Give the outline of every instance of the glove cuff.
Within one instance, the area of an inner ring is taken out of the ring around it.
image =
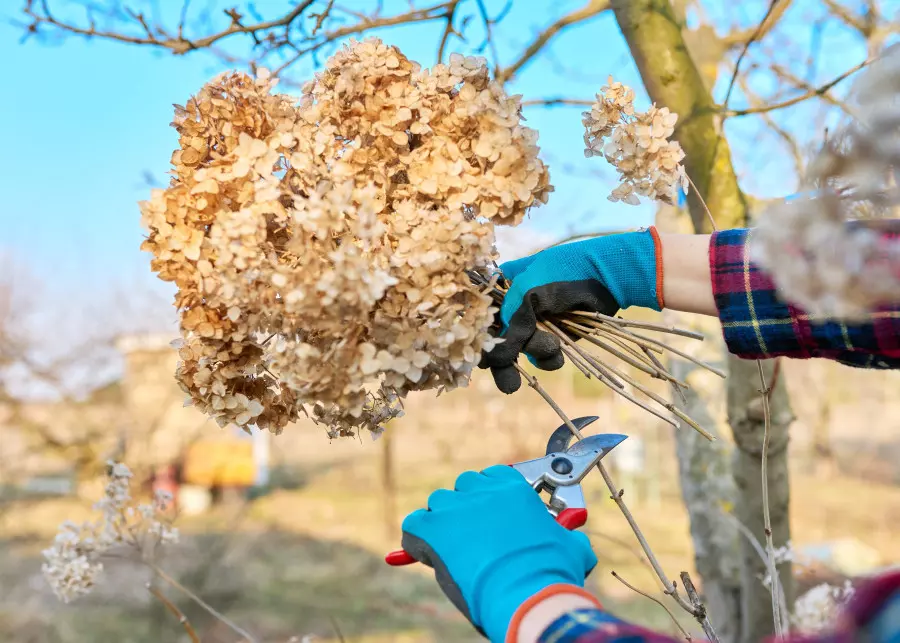
[[[663,276],[662,243],[654,225],[646,229],[638,232],[624,234],[617,238],[612,237],[616,253],[608,256],[617,258],[614,267],[608,268],[616,273],[609,276],[607,283],[613,286],[610,290],[616,297],[622,309],[635,306],[661,311],[664,306],[663,295]]]
[[[622,310],[634,306],[658,310],[664,308],[663,293],[663,275],[662,244],[656,228],[652,227],[635,232],[621,233],[598,237],[587,242],[588,258],[595,278],[599,279],[612,295]]]
[[[555,584],[544,588],[530,597],[518,607],[511,620],[506,634],[505,643],[516,643],[520,625],[529,611],[545,600],[556,595],[575,595],[586,599],[593,603],[598,609],[603,609],[602,604],[595,596],[583,588],[576,585],[566,584]]]
[[[664,268],[662,243],[658,232],[655,226],[650,226],[648,230],[653,240],[656,266],[656,297],[659,310],[665,309],[664,294]]]

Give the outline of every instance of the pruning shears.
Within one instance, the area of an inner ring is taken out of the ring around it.
[[[567,424],[563,424],[551,434],[543,457],[509,465],[520,472],[537,493],[548,493],[548,498],[544,501],[548,510],[564,528],[571,530],[579,528],[587,522],[588,515],[581,481],[598,462],[616,446],[626,439],[626,434],[604,434],[592,435],[569,446],[573,436]],[[403,549],[391,552],[384,559],[391,566],[401,566],[418,562]],[[573,425],[580,430],[597,420],[598,416],[588,416],[572,420]]]

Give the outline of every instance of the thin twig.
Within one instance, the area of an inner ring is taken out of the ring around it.
[[[615,373],[641,392],[685,422],[709,441],[713,441],[716,439],[683,411],[657,394],[613,367],[609,366]]]
[[[179,608],[173,603],[161,592],[148,583],[146,587],[150,593],[160,601],[179,621],[190,639],[192,643],[201,643],[200,638],[187,618]]]
[[[762,36],[769,19],[777,5],[782,0],[771,0],[768,8],[762,19],[749,39],[745,43],[735,63],[735,66],[723,100],[723,104],[726,109],[739,72],[740,66],[749,49],[754,42]]]
[[[316,16],[315,24],[311,32],[311,36],[315,36],[320,28],[321,28],[324,22],[330,14],[334,4],[334,0],[329,0],[328,4],[323,11],[318,14],[311,14]]]
[[[627,319],[607,315],[597,312],[591,312],[573,311],[567,314],[587,317],[612,323],[618,326],[633,327],[665,333],[677,335],[699,340],[705,339],[704,335],[698,332],[658,323]]]
[[[558,97],[553,98],[526,100],[522,102],[522,106],[556,107],[559,106],[567,106],[588,107],[592,106],[594,101],[583,99],[577,99]]]
[[[614,571],[611,571],[611,575],[628,588],[640,595],[654,602],[663,608],[688,642],[692,641],[692,638],[679,622],[669,608],[661,601],[657,598],[645,592],[630,584]]]
[[[187,17],[188,9],[189,11],[190,0],[183,0],[177,31],[177,37],[182,40]]]
[[[705,607],[696,590],[688,572],[681,572],[680,577],[686,593],[691,602],[697,609],[695,616],[709,641],[714,641],[718,640],[709,620],[706,616],[706,612]]]
[[[665,593],[669,595],[684,609],[696,617],[697,613],[697,608],[688,603],[679,593],[674,583],[667,578],[661,566],[629,509],[622,499],[623,492],[619,491],[602,462],[597,462],[597,467],[611,494],[611,498],[617,505],[631,528],[650,564],[663,586]],[[531,388],[535,390],[557,414],[576,437],[581,440],[584,436],[535,378],[516,363],[515,367]],[[710,639],[717,642],[717,638]]]
[[[563,346],[561,349],[564,355],[587,379],[591,379],[593,376],[589,369],[583,363],[583,361],[577,352],[571,350],[567,347]]]
[[[617,390],[624,390],[624,384],[616,378],[608,368],[608,365],[601,362],[573,343],[568,344],[564,344],[561,348],[564,354],[571,359],[574,357],[586,367],[588,378],[592,374],[599,380],[607,385],[611,385]]]
[[[345,638],[336,620],[333,616],[329,615],[328,618],[332,626],[332,628],[337,636],[340,643],[346,643]]]
[[[757,360],[758,371],[761,387],[760,391],[763,405],[764,421],[764,432],[761,459],[761,474],[764,532],[766,541],[767,567],[771,582],[770,592],[776,638],[783,639],[784,633],[778,590],[780,583],[775,563],[775,555],[770,513],[768,481],[768,454],[770,439],[770,427],[771,421],[769,399],[769,390],[766,382],[761,360]]]
[[[99,37],[134,44],[146,45],[165,48],[176,54],[183,54],[193,50],[210,47],[219,41],[234,34],[254,34],[282,26],[288,26],[302,14],[315,0],[304,0],[280,18],[248,25],[243,25],[234,20],[223,30],[195,40],[185,39],[182,35],[171,37],[157,29],[159,37],[149,30],[146,37],[132,36],[115,32],[98,31],[92,23],[87,29],[59,21],[50,14],[46,3],[42,3],[43,15],[36,13],[30,5],[26,5],[24,13],[33,20],[33,27],[45,23],[67,32],[88,37]]]
[[[459,0],[454,0],[447,9],[446,16],[446,24],[440,40],[437,56],[437,62],[439,63],[443,62],[446,45],[447,45],[450,35],[456,33],[453,24],[456,11],[459,4]]]
[[[739,110],[728,110],[723,107],[722,113],[724,117],[736,117],[773,111],[789,107],[816,96],[821,96],[825,94],[842,81],[874,62],[878,58],[869,58],[844,72],[827,83],[790,99],[777,103],[757,106]]]
[[[534,40],[510,66],[497,71],[495,77],[498,82],[502,84],[507,82],[540,52],[549,41],[561,31],[570,26],[594,17],[610,8],[609,0],[588,0],[585,6],[561,17],[538,34]]]
[[[576,353],[586,363],[598,371],[598,375],[601,380],[604,376],[609,379],[619,388],[623,388],[623,385],[615,378],[607,365],[585,351],[580,347],[567,335],[563,332],[554,324],[548,320],[544,320],[538,323],[538,327],[545,331],[556,335],[564,345],[568,347],[570,351]]]
[[[685,174],[686,177],[696,196],[705,210],[711,225],[711,230],[715,232],[717,228],[715,220],[705,200],[689,175]]]
[[[500,67],[500,62],[496,44],[493,37],[493,31],[492,29],[494,22],[489,16],[483,0],[476,0],[476,4],[485,26],[485,43],[490,50],[493,61],[495,76]],[[509,0],[509,5],[503,9],[507,10],[512,6],[512,0]]]
[[[622,336],[629,340],[639,344],[648,344],[662,348],[692,362],[697,365],[723,378],[727,377],[725,372],[689,354],[658,340],[622,329],[607,328],[602,331]]]
[[[146,563],[151,570],[160,578],[192,600],[214,617],[251,643],[257,643],[257,639],[207,603],[201,598],[193,592],[184,586],[154,563],[148,561]]]
[[[734,515],[720,508],[722,514],[750,544],[762,562],[766,564],[768,558],[765,549],[759,542],[750,529],[745,525]],[[786,600],[782,585],[778,583],[777,587],[782,613],[788,613]],[[777,586],[772,586],[768,589],[771,591]]]
[[[561,319],[561,323],[575,333],[580,337],[612,354],[645,373],[654,377],[659,376],[659,371],[643,362],[637,360],[630,356],[607,344],[591,334],[583,330],[576,325],[567,322]]]

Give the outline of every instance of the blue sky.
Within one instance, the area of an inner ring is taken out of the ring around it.
[[[63,302],[93,301],[93,312],[148,292],[167,295],[149,271],[147,254],[138,251],[141,235],[137,202],[147,196],[146,172],[163,182],[177,137],[169,125],[173,103],[180,103],[225,65],[201,53],[178,57],[152,49],[99,40],[71,38],[52,45],[31,40],[20,45],[22,30],[3,20],[0,24],[0,57],[6,61],[3,117],[0,121],[0,183],[4,187],[0,211],[0,250],[42,281]],[[616,178],[599,159],[583,159],[579,108],[527,109],[528,124],[538,129],[556,188],[548,207],[537,210],[525,225],[526,237],[553,238],[573,231],[633,227],[649,223],[652,210],[610,203],[605,199]],[[639,78],[609,11],[553,41],[549,54],[527,68],[510,89],[527,97],[566,96],[591,97],[609,74],[639,89]],[[749,122],[730,125],[734,150],[746,186],[757,193],[784,194],[793,188],[789,159],[775,150],[771,138],[758,139],[758,127]],[[552,7],[535,13],[533,4],[517,2],[498,34],[499,57],[507,64],[541,25],[581,4],[580,0],[554,2]],[[440,25],[381,31],[377,34],[424,64],[433,64]],[[829,35],[818,74],[825,78],[865,55],[852,41],[835,32]],[[758,20],[766,3],[749,2],[714,18],[720,22]],[[796,39],[802,46],[807,15],[799,10],[789,19],[796,22]],[[295,69],[297,79],[310,76],[311,65]],[[286,2],[257,2],[276,11]],[[791,118],[809,118],[800,111]]]

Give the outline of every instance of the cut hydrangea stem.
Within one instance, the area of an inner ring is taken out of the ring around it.
[[[611,498],[619,508],[632,530],[651,567],[662,584],[666,594],[672,597],[679,606],[700,621],[710,640],[716,643],[719,641],[710,623],[704,606],[699,601],[693,604],[681,596],[675,584],[665,573],[630,510],[623,500],[624,491],[618,489],[602,462],[597,462],[597,468],[604,480],[611,494]],[[581,432],[571,421],[559,405],[540,384],[537,379],[516,363],[515,367],[531,388],[545,400],[578,440],[585,438]]]

